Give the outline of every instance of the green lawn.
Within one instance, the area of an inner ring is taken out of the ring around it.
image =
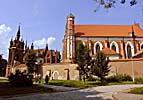
[[[69,87],[82,88],[93,87],[101,85],[100,84],[100,82],[98,81],[86,81],[85,83],[82,81],[68,80],[50,80],[49,83],[50,85],[54,85],[65,86]],[[113,82],[105,84],[107,85],[114,85],[127,84],[133,84],[133,82],[131,81],[124,81],[122,82]],[[42,80],[42,83],[45,84],[44,80]]]
[[[109,85],[115,85],[128,84],[135,84],[131,81],[124,81],[120,82],[111,82],[107,84]]]
[[[128,93],[139,94],[143,95],[143,87],[139,87],[141,88],[135,88],[133,89]]]
[[[0,79],[0,82],[8,82],[8,80],[6,79]]]
[[[85,88],[90,87],[97,86],[97,82],[93,81],[89,81],[85,82],[85,83],[81,81],[71,80],[50,80],[49,83],[51,85],[65,86],[70,87],[81,88]],[[43,80],[42,83],[45,83]]]

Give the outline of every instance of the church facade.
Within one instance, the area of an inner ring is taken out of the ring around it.
[[[17,68],[16,67],[22,66],[24,69],[26,66],[23,61],[23,59],[24,55],[29,51],[27,50],[32,50],[34,51],[36,55],[37,61],[38,62],[43,64],[43,63],[47,64],[60,63],[61,55],[60,57],[60,52],[56,50],[57,51],[53,50],[49,50],[48,45],[49,44],[45,43],[45,48],[41,49],[34,49],[34,44],[32,43],[30,48],[27,44],[27,40],[25,43],[24,41],[20,36],[21,32],[20,34],[20,27],[19,25],[18,30],[16,36],[16,38],[15,39],[11,39],[9,47],[9,49],[8,62],[6,72],[6,76],[10,75],[10,73],[15,72],[13,71]]]
[[[90,56],[94,56],[99,50],[104,52],[109,58],[110,60],[125,59],[129,59],[133,57],[139,52],[143,49],[143,30],[138,23],[136,23],[132,25],[90,25],[83,24],[85,25],[79,25],[75,24],[75,16],[71,14],[70,13],[67,17],[66,27],[65,32],[64,38],[62,42],[62,61],[65,62],[72,62],[72,60],[75,55],[76,48],[80,40],[81,41],[82,41],[84,45],[87,45],[90,50]]]

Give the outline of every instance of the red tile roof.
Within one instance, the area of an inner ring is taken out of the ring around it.
[[[109,48],[105,48],[101,51],[104,53],[108,55],[119,55],[119,53],[118,53],[113,50]]]
[[[107,36],[112,37],[131,37],[129,33],[132,32],[133,29],[135,33],[136,38],[137,37],[143,37],[143,31],[140,27],[139,24],[136,24],[132,25],[75,25],[75,36],[80,37],[88,37],[86,36],[92,37],[96,37],[94,36],[99,37],[109,37]]]
[[[143,49],[142,49],[136,53],[133,57],[135,57],[143,53]]]

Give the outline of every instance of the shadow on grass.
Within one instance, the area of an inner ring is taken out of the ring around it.
[[[0,97],[4,97],[5,95],[5,97],[9,96],[18,95],[22,95],[34,93],[51,93],[56,92],[54,89],[42,87],[37,85],[35,85],[27,87],[13,87],[7,82],[0,82]]]

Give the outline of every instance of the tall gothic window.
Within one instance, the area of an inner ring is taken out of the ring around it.
[[[96,52],[100,51],[100,47],[99,44],[96,44]]]
[[[127,57],[129,58],[133,57],[132,56],[131,46],[129,45],[127,45]]]
[[[143,49],[143,43],[141,46],[141,49]]]
[[[116,46],[113,44],[111,48],[112,48],[112,51],[113,49],[116,53]]]

